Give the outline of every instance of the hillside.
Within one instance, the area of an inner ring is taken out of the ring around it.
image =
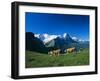
[[[43,54],[35,52],[30,51],[26,51],[26,63],[25,61],[26,65],[26,68],[43,67],[48,67],[63,66],[74,66],[85,65],[89,65],[89,50],[87,49],[85,49],[79,53],[75,54],[69,53],[71,54],[66,54],[66,53],[62,55],[60,54],[61,55],[57,57],[55,56],[51,56],[47,54]]]
[[[35,35],[31,32],[27,32],[26,35],[26,50],[29,51],[33,51],[43,53],[47,53],[47,49],[41,40],[34,36]]]

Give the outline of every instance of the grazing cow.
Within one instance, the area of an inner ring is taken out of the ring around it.
[[[47,53],[51,55],[49,56],[59,56],[61,50],[59,49],[57,50],[50,51]]]
[[[70,48],[69,48],[64,51],[68,53],[72,53],[76,52],[76,48],[74,47]]]
[[[56,56],[59,56],[61,50],[59,49],[57,50],[53,50],[53,54]]]

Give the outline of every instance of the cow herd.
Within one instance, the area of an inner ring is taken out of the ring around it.
[[[56,49],[58,50],[53,50],[48,52],[49,55],[52,56],[59,56],[61,51],[61,49]],[[73,48],[68,48],[63,51],[68,54],[73,53],[77,53],[77,51],[75,47],[71,47]]]

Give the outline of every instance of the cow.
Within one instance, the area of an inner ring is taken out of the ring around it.
[[[59,49],[57,50],[53,50],[53,54],[56,56],[59,56],[61,50]]]
[[[76,53],[77,52],[75,47],[71,47],[73,48],[69,48],[65,50],[65,52],[70,53]]]
[[[61,50],[59,49],[55,50],[53,50],[48,52],[49,55],[50,53],[50,56],[59,56]]]

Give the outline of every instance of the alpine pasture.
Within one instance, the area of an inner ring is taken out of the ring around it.
[[[59,56],[50,56],[49,54],[45,54],[31,51],[26,51],[25,60],[26,64],[25,65],[26,68],[30,68],[41,67],[56,67],[60,66],[58,67],[63,66],[76,66],[89,65],[89,49],[85,48],[87,49],[80,50],[79,52],[75,53],[69,53],[59,54]]]

